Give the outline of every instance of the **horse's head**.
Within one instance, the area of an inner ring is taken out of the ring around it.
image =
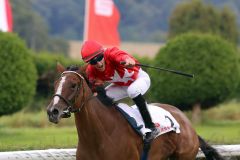
[[[59,63],[57,66],[57,70],[61,73],[61,77],[55,82],[54,89],[54,94],[52,99],[50,103],[47,108],[48,118],[49,116],[49,121],[54,123],[58,123],[61,118],[67,118],[71,116],[71,112],[79,112],[83,106],[84,104],[86,95],[89,90],[87,90],[86,83],[85,79],[81,73],[80,68],[67,70],[61,65]]]

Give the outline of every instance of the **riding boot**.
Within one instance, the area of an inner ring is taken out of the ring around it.
[[[145,141],[150,142],[158,135],[159,131],[155,126],[153,122],[152,121],[149,111],[148,111],[146,103],[144,98],[141,94],[137,96],[138,97],[133,98],[133,100],[137,106],[139,110],[145,124],[145,127],[150,129],[152,131],[147,133],[146,134]]]

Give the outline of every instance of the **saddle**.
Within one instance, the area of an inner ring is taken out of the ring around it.
[[[147,106],[153,122],[154,123],[156,128],[160,131],[159,133],[155,138],[163,134],[168,132],[173,131],[177,133],[180,133],[180,126],[178,122],[175,119],[169,112],[162,108],[154,105],[148,104],[148,106]],[[137,106],[135,105],[131,106],[131,107],[128,105],[123,103],[119,103],[116,107],[117,110],[124,116],[136,133],[143,137],[143,140],[145,137],[147,132],[150,132],[150,129],[146,128],[145,127],[143,120]]]

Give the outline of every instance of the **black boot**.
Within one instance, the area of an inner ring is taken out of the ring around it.
[[[138,97],[133,98],[133,100],[137,106],[139,110],[145,124],[145,127],[151,129],[152,132],[150,132],[146,133],[145,141],[150,142],[154,139],[156,135],[157,136],[159,132],[155,127],[154,123],[153,123],[149,112],[147,108],[147,106],[145,100],[141,94],[137,96]]]

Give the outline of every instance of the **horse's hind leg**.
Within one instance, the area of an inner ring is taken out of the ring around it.
[[[196,158],[196,156],[199,150],[198,147],[198,145],[191,145],[193,146],[189,145],[192,147],[182,147],[178,149],[180,150],[176,150],[176,152],[174,154],[176,160],[195,160]]]
[[[176,149],[176,133],[172,132],[170,132],[165,134],[164,134],[158,137],[152,142],[151,149],[149,155],[149,160],[168,160],[170,155],[172,155]]]
[[[176,154],[176,153],[172,155],[167,157],[168,158],[164,157],[164,158],[160,160],[195,160],[196,159],[196,155],[194,154],[193,156],[190,152],[190,154]],[[157,160],[159,160],[158,158]]]

